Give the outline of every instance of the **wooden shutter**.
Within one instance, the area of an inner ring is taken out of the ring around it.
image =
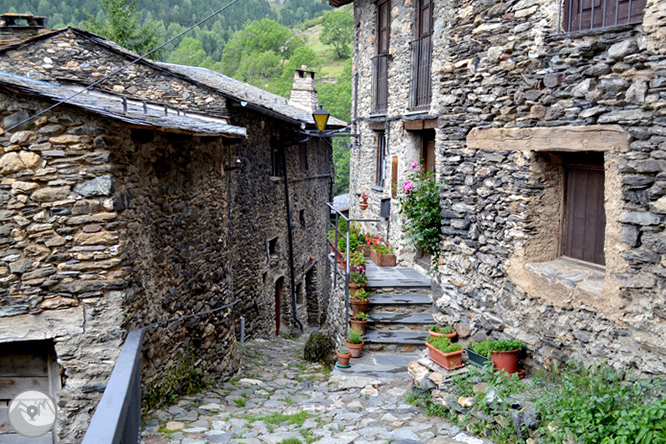
[[[389,3],[388,0],[382,0],[377,3],[377,32],[378,36],[377,41],[378,44],[377,49],[377,54],[383,54],[388,53],[389,49],[390,21]]]
[[[386,148],[386,144],[385,131],[377,131],[377,141],[376,174],[376,179],[375,184],[378,186],[383,186],[384,184],[386,166],[385,164]]]
[[[604,173],[603,164],[593,164],[565,163],[565,218],[563,252],[565,256],[605,266],[604,249],[605,229],[606,221],[604,205]]]

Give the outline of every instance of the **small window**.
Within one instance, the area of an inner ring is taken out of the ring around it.
[[[269,254],[271,257],[276,256],[279,252],[279,239],[280,238],[276,237],[274,238],[269,240],[268,243],[268,248]]]
[[[574,32],[627,24],[634,24],[643,22],[643,14],[645,6],[645,0],[562,0],[561,10],[562,24],[562,29],[566,32]]]
[[[282,154],[281,150],[279,146],[279,142],[275,138],[271,138],[270,147],[271,145],[271,176],[276,177],[280,177],[284,176],[284,172],[282,158]]]
[[[376,168],[376,178],[375,185],[383,187],[385,179],[386,171],[386,143],[385,131],[377,131],[377,145]]]
[[[298,145],[299,161],[301,172],[305,173],[308,169],[307,147],[307,143],[302,143]]]
[[[300,227],[305,227],[305,210],[303,209],[302,208],[299,212],[299,224],[302,226]]]
[[[435,172],[435,132],[432,130],[427,130],[422,132],[421,156],[422,166],[422,170],[424,173],[429,172]]]
[[[604,169],[602,153],[578,153],[564,157],[565,186],[563,254],[568,257],[605,266],[604,245],[606,219],[604,205]]]

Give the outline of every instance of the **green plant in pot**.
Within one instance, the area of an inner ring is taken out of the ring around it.
[[[432,336],[427,339],[426,344],[429,350],[429,355],[430,359],[448,370],[453,370],[462,367],[462,346],[457,343],[451,343],[451,340],[445,336],[440,337]]]
[[[360,331],[363,335],[365,332],[369,317],[366,313],[360,312],[350,318],[351,329]]]
[[[439,337],[445,336],[449,338],[453,342],[457,342],[457,332],[452,328],[448,326],[442,327],[438,325],[433,325],[429,327],[428,334],[429,332],[430,336]]]
[[[488,339],[479,343],[471,343],[470,348],[477,354],[490,358],[495,367],[505,371],[510,374],[518,372],[518,352],[525,345],[522,341],[511,339],[502,339],[496,340]]]
[[[363,338],[363,334],[358,331],[359,330],[350,329],[348,333],[347,339],[345,342],[347,346],[351,352],[352,358],[358,358],[362,356],[362,348],[364,343]]]
[[[365,289],[361,288],[354,291],[350,294],[350,303],[352,311],[353,316],[355,316],[361,312],[367,313],[367,309],[369,296],[368,292]]]
[[[365,266],[360,265],[352,269],[354,270],[350,273],[349,282],[349,286],[350,290],[355,291],[361,288],[365,288],[368,280],[365,271]]]
[[[349,362],[351,357],[351,352],[349,348],[345,345],[341,345],[337,350],[336,352],[338,360],[338,366],[341,367],[345,367],[349,366]]]

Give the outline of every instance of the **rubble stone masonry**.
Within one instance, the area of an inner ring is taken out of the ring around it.
[[[435,122],[437,180],[445,181],[441,196],[444,242],[437,280],[439,321],[454,326],[463,338],[514,337],[527,342],[526,366],[546,366],[554,360],[603,361],[620,368],[635,368],[648,375],[666,372],[666,14],[666,0],[647,0],[643,23],[572,34],[558,33],[558,4],[556,0],[482,1],[434,0],[433,22],[432,101],[430,108],[416,113],[407,109],[409,85],[409,41],[414,39],[414,0],[391,0],[390,9],[389,107],[386,115],[372,115],[372,56],[376,55],[375,4],[369,1],[354,2],[354,74],[359,76],[357,132],[361,133],[360,147],[352,152],[351,201],[364,192],[370,194],[370,208],[363,213],[356,204],[351,206],[352,218],[373,218],[379,214],[379,197],[391,195],[391,157],[398,157],[398,188],[406,179],[412,161],[420,159],[422,133],[411,130],[410,121]],[[561,259],[563,200],[563,152],[592,150],[604,153],[605,268]],[[403,264],[414,264],[414,253],[404,240],[396,199],[392,200],[391,239]],[[388,143],[386,181],[375,186],[378,130],[384,128]],[[567,140],[572,130],[581,134]],[[518,131],[522,128],[548,131]]]

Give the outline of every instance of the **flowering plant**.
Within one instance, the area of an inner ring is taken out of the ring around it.
[[[364,266],[366,265],[366,260],[361,250],[358,250],[351,253],[350,254],[350,266],[354,269],[358,269],[359,266],[365,270]]]
[[[378,233],[374,236],[366,236],[365,240],[366,240],[367,245],[371,246],[375,251],[377,253],[381,256],[383,254],[393,254],[394,250],[392,246],[390,246],[388,240],[384,241]]]
[[[442,217],[439,196],[441,187],[445,183],[435,181],[433,172],[422,173],[419,163],[414,161],[411,165],[412,171],[403,185],[403,195],[399,196],[400,209],[399,213],[407,218],[404,228],[409,238],[409,243],[425,253],[432,255],[432,263],[436,270],[440,253],[440,243],[442,238],[441,225]]]
[[[361,301],[367,301],[368,299],[369,294],[368,293],[365,289],[361,288],[352,293],[350,297],[354,300]]]
[[[364,284],[367,283],[367,275],[363,272],[362,272],[358,270],[357,271],[353,271],[350,273],[350,277],[349,282],[352,284],[359,286]],[[359,268],[364,268],[362,267],[356,267]]]
[[[364,204],[368,204],[368,195],[366,193],[362,193],[362,197],[360,203]]]

